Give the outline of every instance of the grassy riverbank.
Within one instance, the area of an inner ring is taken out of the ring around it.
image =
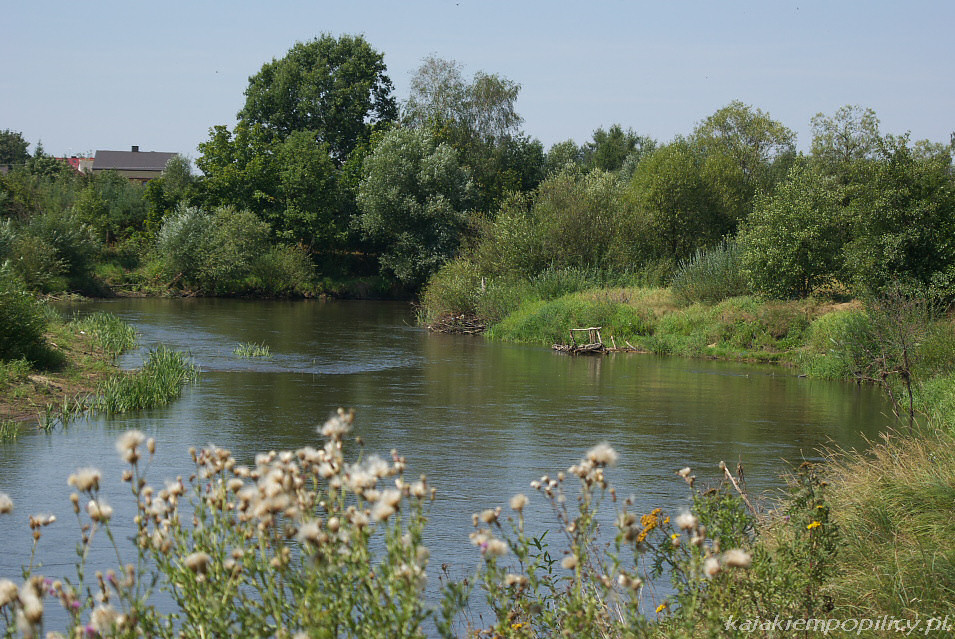
[[[40,427],[51,428],[88,412],[118,413],[162,405],[179,396],[184,385],[195,379],[198,371],[184,354],[161,347],[149,353],[142,368],[124,372],[115,365],[116,358],[136,344],[135,332],[132,326],[107,313],[97,313],[80,319],[64,320],[50,307],[36,302],[33,311],[42,314],[42,331],[26,355],[0,360],[0,437],[7,439],[16,437],[21,427],[35,421]]]

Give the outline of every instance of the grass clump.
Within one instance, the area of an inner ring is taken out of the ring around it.
[[[741,252],[734,240],[725,240],[720,244],[710,248],[698,248],[692,258],[680,262],[671,284],[674,294],[683,302],[719,302],[725,299],[750,294],[748,281],[742,267]]]
[[[240,343],[233,349],[233,353],[238,357],[243,358],[267,358],[271,356],[271,351],[269,346],[264,343],[246,342],[248,343]]]
[[[198,369],[183,353],[161,346],[154,350],[150,351],[141,369],[135,371],[119,373],[108,378],[98,389],[90,403],[90,409],[112,414],[162,406],[177,398],[186,384],[195,381],[198,376]]]
[[[107,354],[114,358],[136,345],[136,336],[135,329],[129,324],[111,314],[103,312],[96,312],[82,318],[74,318],[71,323],[75,329],[92,336],[97,345]]]
[[[834,518],[842,531],[838,568],[840,577],[829,584],[828,589],[834,600],[852,611],[854,616],[890,616],[903,617],[955,615],[955,548],[951,543],[955,530],[951,507],[955,500],[955,439],[949,432],[933,431],[912,436],[888,435],[883,442],[864,453],[851,452],[833,455],[830,470]]]

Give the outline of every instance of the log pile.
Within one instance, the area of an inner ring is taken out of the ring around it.
[[[429,331],[434,332],[453,334],[466,334],[470,335],[479,334],[486,330],[486,324],[477,317],[472,315],[460,314],[462,315],[449,315],[441,317],[427,326]]]

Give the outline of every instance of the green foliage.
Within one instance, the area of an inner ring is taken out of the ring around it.
[[[279,244],[270,247],[266,251],[255,257],[251,265],[249,276],[250,287],[254,290],[265,294],[277,296],[299,296],[311,294],[315,288],[315,276],[314,267],[309,253],[304,247]]]
[[[96,312],[81,318],[74,318],[70,323],[75,330],[91,335],[98,347],[110,356],[114,358],[133,347],[136,342],[136,333],[133,326],[111,314],[103,312]]]
[[[94,175],[76,197],[73,209],[77,218],[92,227],[97,236],[107,243],[129,236],[144,229],[147,215],[147,203],[144,186],[131,182],[123,176],[113,171],[103,171]]]
[[[684,302],[718,302],[728,298],[749,294],[749,283],[742,269],[741,251],[735,241],[725,240],[720,244],[708,249],[698,248],[693,257],[680,263],[671,283],[674,294]]]
[[[233,353],[238,357],[243,358],[266,358],[271,357],[271,351],[269,346],[264,343],[246,342],[248,343],[240,343],[233,349]]]
[[[685,141],[677,141],[656,150],[640,162],[633,176],[631,187],[637,213],[630,224],[634,227],[632,235],[638,238],[634,258],[642,254],[644,261],[655,258],[667,259],[674,263],[690,256],[697,247],[714,244],[732,230],[733,222],[720,208],[717,196],[705,178],[705,158]]]
[[[474,208],[480,211],[495,211],[511,191],[529,191],[539,183],[544,173],[544,152],[541,144],[520,134],[522,119],[514,108],[521,85],[496,75],[477,71],[470,82],[464,79],[460,65],[454,61],[428,56],[412,78],[410,96],[404,107],[404,122],[411,127],[429,130],[437,139],[455,149],[462,164],[467,167],[474,183]]]
[[[742,253],[743,267],[754,290],[767,296],[779,298],[804,297],[830,281],[839,268],[839,254],[845,240],[845,226],[842,222],[841,208],[842,192],[836,182],[813,167],[797,165],[793,167],[786,182],[778,186],[774,195],[760,198],[752,214],[740,231],[738,239]]]
[[[395,129],[385,134],[364,163],[364,176],[358,192],[361,228],[367,237],[381,246],[380,263],[383,271],[393,273],[398,280],[410,287],[418,287],[450,257],[457,248],[471,191],[471,185],[467,171],[461,166],[454,150],[446,144],[440,143],[426,130]]]
[[[883,290],[899,278],[925,285],[934,285],[936,295],[951,299],[955,293],[947,275],[955,269],[955,247],[950,240],[955,234],[955,182],[950,154],[922,156],[906,137],[887,136],[878,146],[879,160],[859,166],[849,191],[851,199],[846,212],[852,234],[844,248],[844,280],[860,292]]]
[[[47,323],[39,302],[26,289],[22,282],[12,271],[7,262],[0,264],[0,360],[15,360],[21,358],[33,360],[40,356],[45,346],[44,333]]]
[[[4,129],[0,134],[0,165],[18,165],[26,163],[30,156],[28,152],[29,142],[23,136],[21,132],[16,132],[9,129]]]
[[[185,354],[161,346],[148,353],[142,367],[136,371],[119,373],[110,377],[99,387],[88,405],[89,409],[110,414],[116,414],[162,406],[179,397],[184,386],[196,380],[198,375],[198,369]]]
[[[586,171],[597,169],[608,172],[626,171],[626,177],[630,177],[642,158],[653,151],[656,146],[655,141],[648,137],[638,135],[631,129],[624,130],[619,124],[614,124],[607,131],[601,127],[595,130],[591,140],[584,145],[580,151],[581,157],[580,161]],[[565,152],[573,159],[572,149],[567,145]],[[555,156],[555,161],[568,161]]]
[[[262,126],[270,138],[286,139],[295,132],[310,131],[318,145],[326,145],[339,167],[355,147],[369,138],[375,124],[392,120],[398,115],[382,54],[374,50],[363,37],[346,35],[336,38],[326,33],[318,38],[305,42],[297,42],[283,58],[266,63],[258,73],[250,78],[244,108],[237,114],[241,123]]]
[[[859,369],[865,350],[869,349],[871,344],[871,334],[868,316],[861,309],[829,312],[815,319],[810,325],[806,335],[806,342],[798,358],[802,370],[811,377],[826,379],[852,379]]]
[[[839,108],[833,116],[827,117],[820,112],[812,118],[812,132],[813,136],[811,148],[813,159],[825,166],[828,172],[845,177],[853,165],[862,160],[874,159],[880,143],[879,121],[874,111],[854,105],[847,105]]]

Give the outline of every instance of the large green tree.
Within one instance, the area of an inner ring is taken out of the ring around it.
[[[475,187],[475,208],[494,213],[508,192],[532,190],[543,179],[545,168],[543,145],[521,133],[520,126],[523,121],[515,107],[521,85],[500,76],[479,71],[469,80],[464,78],[461,67],[457,62],[432,56],[425,59],[412,79],[410,96],[404,106],[403,122],[409,127],[430,130],[439,141],[447,143],[456,150],[462,163],[469,168]]]
[[[282,139],[297,131],[313,131],[317,143],[327,144],[332,158],[341,166],[356,146],[368,139],[376,124],[393,120],[397,115],[397,107],[392,95],[392,83],[386,72],[383,55],[372,48],[363,37],[344,35],[338,38],[326,34],[314,40],[296,43],[283,58],[266,63],[258,73],[249,79],[245,105],[238,115],[239,120],[250,125],[261,125],[269,135]]]
[[[451,256],[457,248],[466,222],[466,212],[472,187],[467,170],[461,166],[456,151],[447,143],[439,142],[429,130],[399,128],[385,134],[364,162],[363,177],[358,194],[358,204],[361,210],[360,225],[367,237],[381,247],[380,262],[382,269],[410,287],[418,287]]]
[[[0,132],[0,165],[16,165],[23,164],[28,160],[30,156],[28,152],[29,143],[24,139],[22,133],[6,129]]]

